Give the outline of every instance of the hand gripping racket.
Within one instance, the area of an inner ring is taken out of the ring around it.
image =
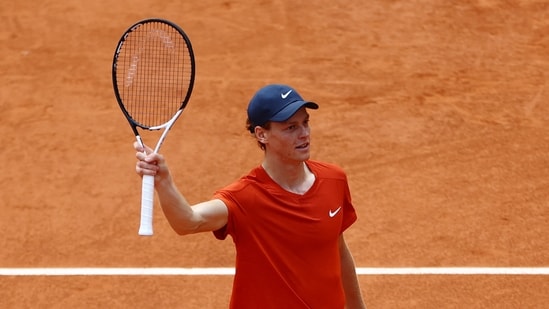
[[[114,92],[119,105],[130,125],[138,142],[144,145],[137,128],[151,131],[164,129],[153,152],[158,152],[167,134],[186,106],[192,93],[195,73],[195,60],[190,40],[181,28],[172,22],[161,19],[146,19],[136,23],[126,30],[120,39],[114,54],[112,69],[112,77]],[[138,235],[153,235],[154,176],[144,175],[142,181],[141,220]]]

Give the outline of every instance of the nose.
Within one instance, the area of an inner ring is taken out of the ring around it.
[[[302,137],[308,137],[310,134],[310,128],[307,126],[300,126],[300,132],[299,136]]]

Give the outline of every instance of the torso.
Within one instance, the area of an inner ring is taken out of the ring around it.
[[[292,192],[275,183],[263,168],[259,167],[251,171],[249,175],[218,193],[216,197],[221,199],[227,204],[229,211],[229,219],[226,227],[215,234],[219,238],[223,238],[228,234],[232,235],[237,251],[237,272],[233,289],[233,299],[236,308],[249,308],[245,305],[262,302],[263,309],[266,302],[276,305],[297,308],[319,307],[342,308],[343,292],[341,286],[339,263],[338,239],[344,229],[355,221],[356,215],[352,206],[345,175],[331,166],[316,162],[309,162],[310,174],[297,192]]]

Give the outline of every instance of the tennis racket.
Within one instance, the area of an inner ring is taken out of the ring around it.
[[[164,129],[153,152],[158,152],[167,134],[183,111],[189,100],[193,89],[195,73],[195,60],[190,40],[183,30],[175,24],[167,20],[154,18],[139,21],[126,30],[119,41],[114,54],[112,69],[112,77],[114,92],[120,108],[127,119],[139,144],[144,145],[138,129],[153,131]],[[141,217],[138,235],[153,235],[154,176],[144,175],[142,181]]]

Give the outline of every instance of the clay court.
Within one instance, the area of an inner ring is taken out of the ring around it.
[[[133,134],[118,107],[112,90],[111,65],[115,46],[126,27],[143,18],[160,17],[175,21],[190,35],[197,60],[196,83],[190,103],[161,148],[175,174],[176,181],[191,203],[202,201],[261,162],[262,152],[244,130],[246,104],[255,90],[267,83],[280,82],[293,85],[303,96],[320,104],[320,110],[311,112],[312,158],[338,164],[347,171],[359,220],[344,234],[358,267],[512,267],[539,268],[549,266],[549,2],[540,0],[478,1],[393,0],[291,1],[168,1],[61,1],[3,1],[1,5],[0,58],[1,153],[3,160],[0,176],[1,234],[0,268],[135,267],[233,267],[234,255],[232,240],[218,241],[210,234],[179,237],[170,229],[158,206],[155,210],[155,236],[138,237],[141,182],[134,170]],[[227,308],[233,276],[5,276],[0,276],[0,308]],[[368,308],[545,308],[549,302],[549,275],[384,275],[359,275]],[[156,142],[156,135],[144,135],[145,141]]]

